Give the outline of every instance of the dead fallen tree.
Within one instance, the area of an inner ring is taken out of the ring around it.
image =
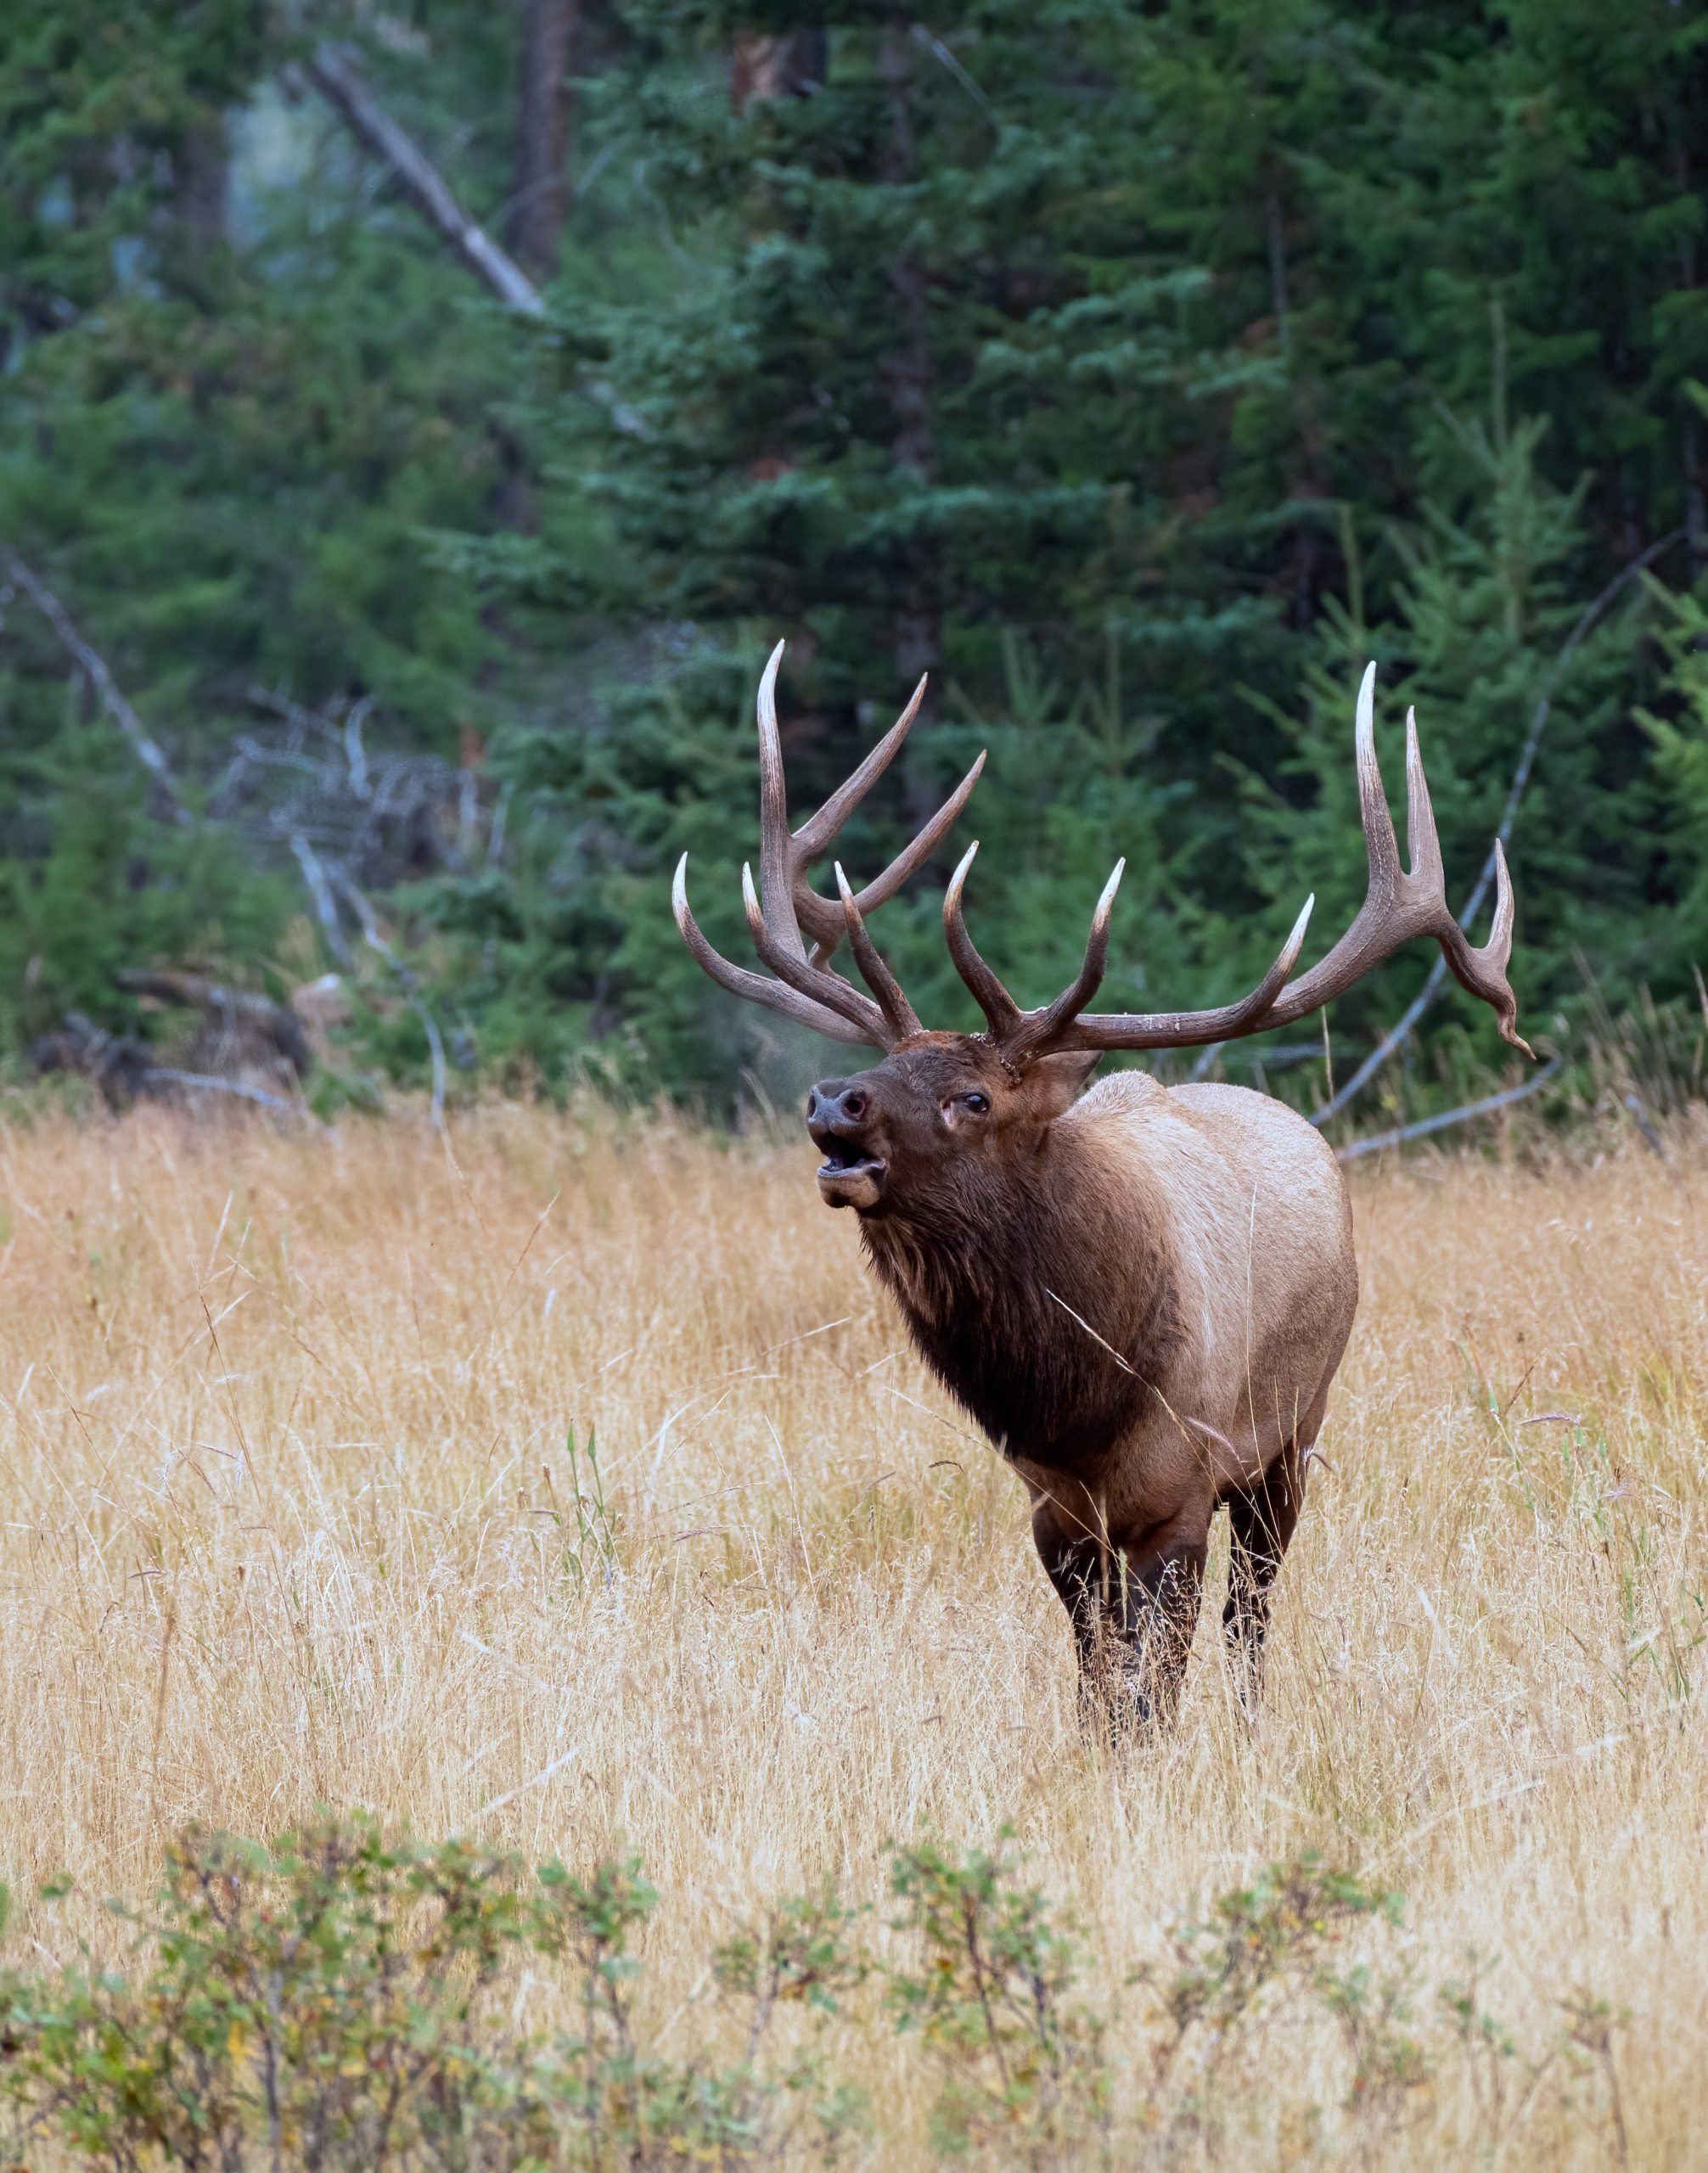
[[[546,302],[535,282],[466,209],[440,170],[381,101],[364,74],[354,48],[329,40],[320,42],[306,60],[285,70],[283,81],[288,94],[296,98],[312,87],[351,135],[390,172],[407,199],[452,255],[503,306],[524,319],[543,322],[548,313]],[[626,435],[644,435],[645,423],[608,384],[580,375],[572,381],[576,392],[605,411],[615,428]]]
[[[119,1113],[146,1100],[203,1108],[223,1097],[295,1116],[304,1113],[303,1090],[314,1059],[313,1042],[342,1006],[342,989],[334,977],[306,985],[286,1004],[190,973],[152,969],[121,975],[121,985],[145,1002],[188,1012],[192,1022],[185,1031],[163,1045],[106,1030],[79,1010],[69,1012],[60,1027],[37,1040],[26,1053],[34,1075],[69,1075],[88,1080],[110,1109]]]
[[[444,1040],[416,979],[384,937],[364,886],[382,887],[442,865],[458,871],[499,864],[503,850],[508,795],[486,807],[474,763],[451,764],[435,754],[368,748],[363,737],[373,702],[338,697],[312,711],[278,689],[250,688],[250,701],[273,722],[236,738],[231,758],[198,813],[185,800],[166,757],[124,696],[104,658],[83,637],[55,593],[8,547],[0,548],[0,577],[21,591],[45,617],[139,760],[170,819],[186,828],[216,823],[246,837],[257,853],[294,857],[332,957],[345,968],[354,959],[343,916],[348,912],[402,1001],[420,1018],[432,1064],[432,1115],[441,1120],[447,1081]],[[317,1057],[324,1058],[323,1014],[345,1009],[342,985],[334,974],[296,991],[289,1005],[183,970],[155,967],[121,974],[118,985],[145,1002],[190,1011],[198,1022],[179,1044],[165,1050],[135,1035],[111,1032],[76,1010],[25,1052],[36,1076],[67,1073],[88,1079],[115,1109],[146,1098],[197,1101],[223,1095],[284,1111],[301,1111],[302,1086]]]
[[[1456,1108],[1376,1134],[1357,1138],[1336,1149],[1336,1160],[1344,1164],[1464,1125],[1527,1099],[1548,1086],[1560,1071],[1564,1059],[1557,1055],[1539,1072],[1524,1082]]]
[[[542,317],[545,306],[533,282],[462,205],[435,166],[376,98],[348,50],[328,40],[317,44],[301,70],[355,137],[390,170],[413,205],[458,258],[507,307],[530,317]]]
[[[267,721],[233,736],[227,764],[214,782],[206,803],[207,818],[241,828],[259,851],[277,858],[284,847],[297,862],[335,958],[348,961],[348,933],[361,934],[359,922],[346,926],[339,907],[317,888],[316,866],[346,876],[366,892],[382,892],[441,868],[464,874],[495,864],[503,851],[507,809],[492,796],[479,768],[480,743],[474,738],[462,763],[429,751],[369,744],[368,732],[383,719],[368,697],[334,696],[311,709],[277,689],[252,686],[247,698]]]

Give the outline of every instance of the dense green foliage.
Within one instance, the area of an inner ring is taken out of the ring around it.
[[[1500,7],[949,0],[920,17],[863,5],[584,3],[576,55],[570,208],[542,319],[503,309],[299,72],[323,35],[346,36],[385,106],[495,228],[511,191],[522,8],[270,9],[260,0],[65,2],[0,14],[0,534],[54,590],[171,760],[194,819],[174,823],[42,615],[14,588],[0,632],[0,1037],[14,1048],[75,1008],[121,1024],[122,966],[185,962],[276,985],[335,959],[301,881],[304,845],[366,888],[464,1070],[556,1081],[578,1064],[712,1095],[792,1084],[818,1052],[713,992],[681,950],[666,907],[671,867],[688,850],[702,924],[727,951],[745,945],[735,876],[756,836],[751,688],[778,635],[793,789],[804,808],[848,769],[926,669],[932,691],[908,757],[846,836],[850,871],[868,873],[983,744],[992,758],[964,834],[984,843],[969,901],[983,945],[1027,1002],[1065,980],[1109,864],[1128,856],[1107,1000],[1119,1006],[1220,1001],[1257,972],[1312,886],[1325,941],[1356,906],[1361,878],[1350,758],[1351,691],[1376,656],[1393,784],[1402,705],[1416,702],[1457,904],[1470,890],[1540,704],[1546,727],[1514,834],[1521,1002],[1543,1032],[1569,1032],[1585,977],[1685,996],[1706,936],[1701,645],[1708,17],[1699,5],[1509,0]],[[935,929],[941,868],[878,923],[922,1012],[970,1023]],[[1431,1013],[1416,1081],[1464,1080],[1500,1053],[1491,1023],[1455,997]],[[384,969],[348,1059],[425,1077],[428,1042]],[[407,792],[353,839],[340,752],[352,710]],[[1337,1045],[1357,1051],[1419,983],[1419,955],[1338,1008]]]

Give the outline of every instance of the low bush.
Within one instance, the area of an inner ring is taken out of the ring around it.
[[[1561,2105],[1587,2087],[1615,2136],[1622,2137],[1614,2014],[1584,1994],[1570,2002],[1559,2044],[1530,2062],[1480,2002],[1477,1968],[1424,2003],[1377,1952],[1348,1962],[1346,1942],[1396,1925],[1401,1898],[1307,1856],[1278,1865],[1174,1925],[1101,2006],[1093,2003],[1081,1929],[1025,1877],[1009,1839],[962,1853],[927,1840],[890,1849],[891,1917],[847,1904],[832,1886],[778,1902],[712,1949],[688,2049],[671,2052],[646,2016],[638,1950],[659,1898],[634,1860],[608,1859],[583,1876],[456,1839],[425,1844],[363,1817],[327,1817],[268,1846],[193,1828],[171,1844],[163,1888],[148,1910],[109,1903],[131,1934],[130,1967],[0,1976],[0,2096],[11,2163],[256,2173],[661,2173],[666,2167],[759,2168],[890,2158],[886,2125],[840,2065],[871,2035],[920,2048],[934,2071],[927,2154],[1035,2169],[1217,2165],[1289,2122],[1311,2141],[1374,2163],[1456,2060],[1492,2133],[1509,2124],[1557,2070]],[[1314,2022],[1335,2103],[1299,2099],[1298,2028]],[[521,2022],[535,1986],[566,2020],[548,2032]]]

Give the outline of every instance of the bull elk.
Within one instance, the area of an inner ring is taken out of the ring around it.
[[[1239,1002],[1190,1013],[1089,1014],[1104,974],[1120,862],[1098,900],[1080,972],[1052,1002],[1023,1011],[975,946],[963,916],[973,844],[943,896],[943,926],[951,957],[988,1022],[980,1034],[925,1030],[865,924],[931,853],[972,794],[984,755],[900,856],[857,894],[836,864],[834,901],[817,891],[806,874],[902,745],[924,688],[843,785],[791,834],[775,702],[779,643],[758,691],[761,833],[759,884],[743,869],[746,918],[768,977],[732,963],[711,946],[689,910],[684,855],[673,882],[674,915],[692,955],[718,985],[834,1040],[883,1050],[876,1066],[811,1088],[806,1114],[825,1204],[855,1210],[868,1262],[897,1302],[922,1356],[1025,1482],[1037,1549],[1075,1630],[1083,1693],[1114,1721],[1161,1721],[1173,1713],[1200,1607],[1209,1525],[1218,1507],[1229,1512],[1232,1561],[1223,1628],[1248,1711],[1258,1694],[1272,1589],[1300,1513],[1307,1462],[1354,1318],[1358,1288],[1349,1203],[1333,1153],[1306,1120],[1267,1095],[1214,1082],[1169,1086],[1129,1070],[1084,1091],[1103,1053],[1217,1044],[1295,1022],[1324,1006],[1413,937],[1434,936],[1463,986],[1493,1007],[1503,1037],[1527,1054],[1508,979],[1514,906],[1504,856],[1496,846],[1497,901],[1489,941],[1474,949],[1446,904],[1442,863],[1413,716],[1407,716],[1408,869],[1402,869],[1374,744],[1374,663],[1357,699],[1356,758],[1369,878],[1364,905],[1327,957],[1295,981],[1312,899],[1263,978]],[[845,936],[870,994],[829,963]]]

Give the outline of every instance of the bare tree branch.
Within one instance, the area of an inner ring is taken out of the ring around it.
[[[301,1116],[304,1110],[297,1104],[246,1082],[164,1066],[151,1066],[147,1075],[149,1082],[165,1081],[183,1086],[227,1093],[294,1116]]]
[[[952,50],[924,24],[916,21],[911,25],[911,34],[915,42],[942,66],[987,117],[995,120],[995,109],[990,98]]]
[[[389,166],[417,207],[462,261],[501,301],[520,315],[538,320],[547,314],[543,298],[532,280],[463,207],[434,164],[383,106],[346,49],[323,41],[303,66],[294,64],[283,74],[287,87],[295,93],[306,81],[317,89],[359,142]],[[647,435],[643,419],[604,382],[577,377],[574,390],[606,411],[614,427],[628,436]]]
[[[433,163],[379,102],[347,53],[329,40],[317,45],[304,65],[304,74],[359,140],[390,168],[413,203],[470,271],[507,306],[528,317],[543,317],[544,305],[537,288],[514,261],[464,209]]]
[[[334,894],[323,867],[301,829],[291,830],[288,841],[301,869],[329,949],[339,963],[348,966],[351,962],[351,952],[341,928]]]
[[[404,994],[405,1000],[421,1022],[429,1047],[432,1070],[431,1116],[435,1126],[442,1126],[447,1081],[447,1059],[442,1038],[431,1011],[419,992],[419,980],[383,935],[369,901],[344,870],[335,873],[337,884],[356,912],[362,925],[365,940],[390,969]]]
[[[0,570],[20,587],[48,620],[63,646],[92,685],[104,709],[118,727],[155,782],[175,823],[188,827],[195,819],[183,801],[166,756],[118,688],[104,659],[83,637],[56,595],[9,545],[0,548]]]
[[[1687,533],[1683,527],[1669,532],[1627,565],[1585,609],[1556,658],[1537,704],[1514,773],[1500,824],[1476,882],[1458,918],[1468,931],[1493,881],[1497,853],[1509,846],[1520,803],[1528,783],[1554,697],[1571,657],[1625,587]],[[1447,973],[1444,953],[1436,959],[1417,997],[1391,1030],[1310,1121],[1321,1127],[1341,1111],[1404,1042],[1440,994]]]
[[[1560,1070],[1563,1059],[1556,1056],[1539,1073],[1517,1086],[1446,1112],[1368,1137],[1356,1140],[1336,1150],[1336,1160],[1343,1164],[1465,1122],[1520,1102],[1545,1087]]]

